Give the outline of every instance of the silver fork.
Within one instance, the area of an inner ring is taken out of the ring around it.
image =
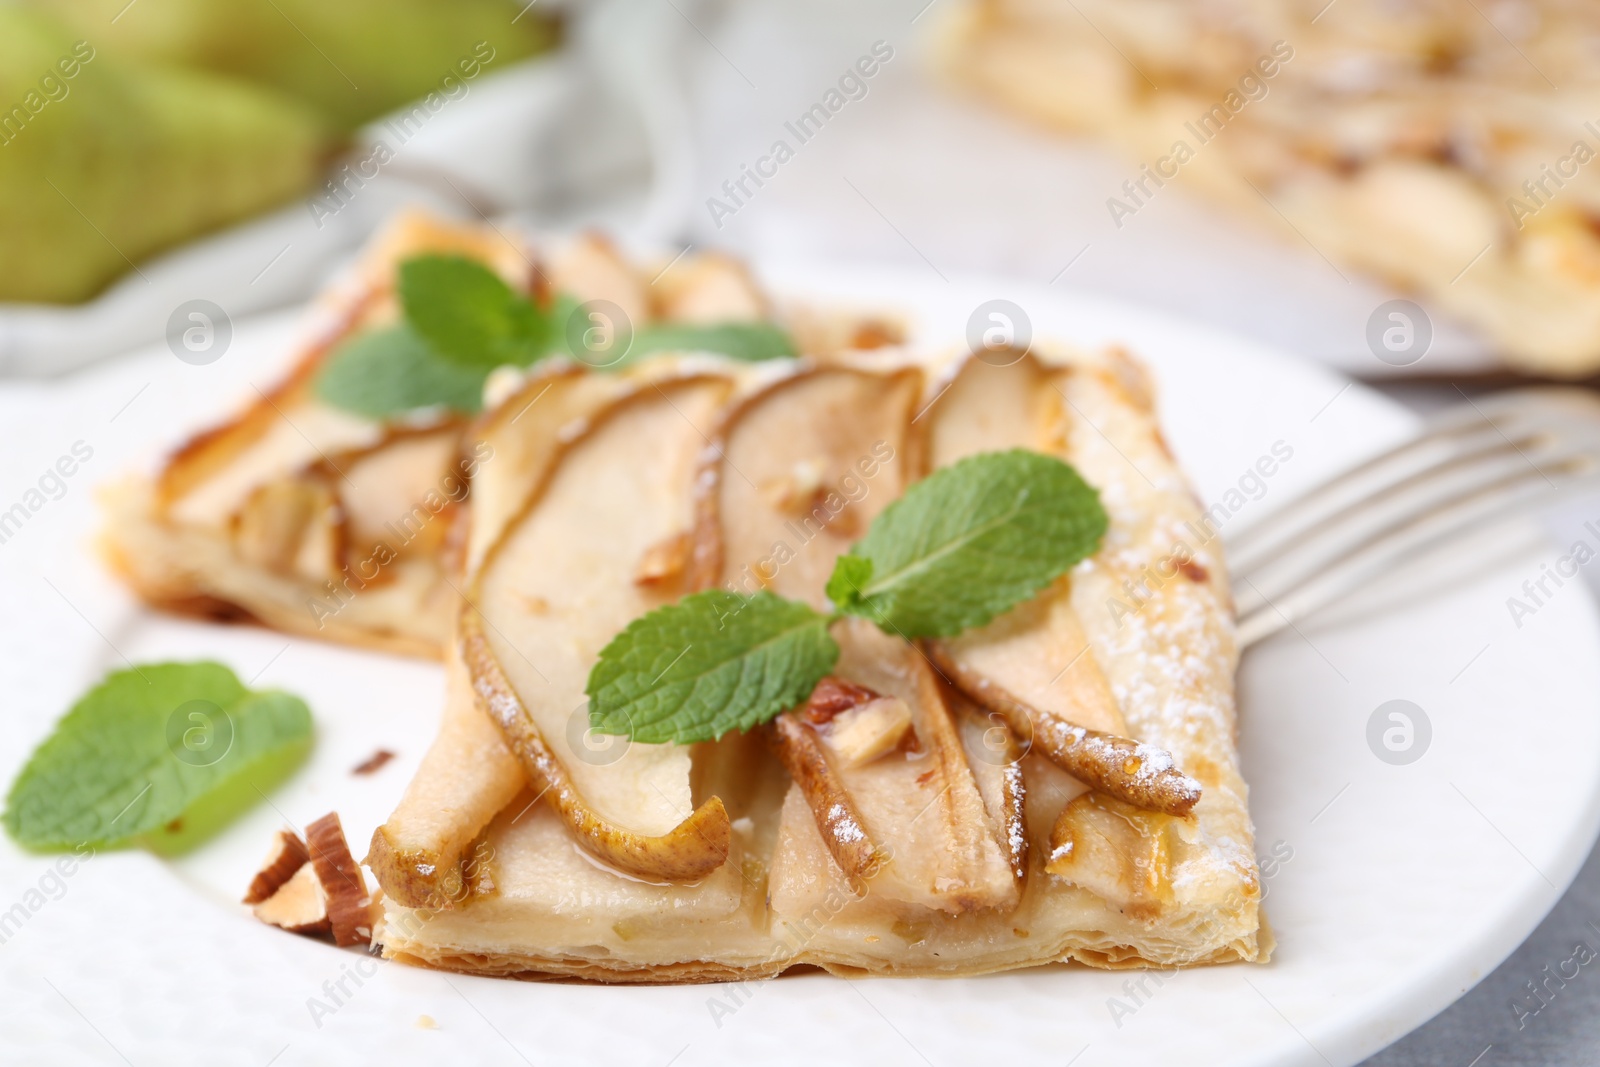
[[[1239,646],[1245,648],[1326,606],[1428,556],[1479,525],[1570,493],[1600,486],[1600,395],[1576,388],[1538,388],[1503,393],[1457,406],[1428,420],[1420,435],[1311,489],[1226,544],[1237,609]]]

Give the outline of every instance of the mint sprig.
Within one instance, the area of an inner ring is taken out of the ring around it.
[[[406,412],[438,406],[461,414],[474,414],[481,410],[483,385],[488,372],[441,358],[430,345],[409,326],[402,324],[357,335],[333,352],[314,383],[319,399],[344,410],[379,421]]]
[[[78,701],[37,749],[11,786],[2,822],[17,843],[36,850],[111,844],[160,831],[177,820],[210,828],[245,805],[260,800],[256,789],[268,787],[304,756],[312,736],[310,711],[300,699],[281,692],[248,690],[228,667],[212,662],[154,664],[112,673]],[[184,828],[192,839],[196,826]]]
[[[1109,523],[1096,493],[1068,464],[1036,452],[1016,450],[971,456],[914,485],[880,515],[862,539],[838,562],[826,592],[839,610],[863,617],[909,638],[948,637],[981,625],[1040,591],[1065,570],[1094,551]]]
[[[548,352],[552,334],[550,316],[527,297],[512,290],[500,276],[477,261],[457,256],[430,255],[410,259],[400,265],[398,292],[407,323],[444,359],[463,368],[481,369],[485,373],[501,365],[526,366]]]
[[[450,255],[423,255],[405,261],[399,266],[397,290],[403,318],[398,325],[366,331],[346,340],[327,359],[313,383],[314,393],[327,404],[379,421],[434,407],[469,416],[481,410],[483,385],[492,369],[504,365],[523,367],[554,354],[568,354],[593,365],[595,353],[574,349],[572,319],[582,306],[568,294],[558,293],[546,305],[512,289],[496,272],[474,259]],[[737,322],[714,324],[650,324],[630,333],[629,351],[613,367],[667,351],[712,352],[749,362],[797,355],[790,335],[774,324]]]
[[[749,597],[722,590],[707,590],[636,619],[604,649],[588,680],[591,726],[598,733],[624,734],[645,743],[706,741],[734,729],[747,729],[801,702],[836,662],[840,649],[826,631],[831,619],[806,605],[764,592]]]
[[[1067,463],[1037,453],[1017,450],[972,456],[923,479],[881,513],[860,542],[838,559],[826,590],[836,609],[831,616],[765,591],[748,597],[720,589],[698,593],[639,617],[603,649],[587,683],[591,729],[651,743],[705,741],[764,722],[799,704],[835,665],[839,652],[827,629],[845,615],[856,615],[906,639],[954,635],[982,624],[1030,598],[1097,549],[1109,522],[1097,494]]]
[[[772,323],[739,321],[710,324],[676,323],[654,324],[643,328],[635,335],[628,355],[631,360],[651,354],[670,351],[715,353],[746,362],[756,362],[779,358],[793,358],[799,354],[787,331]]]

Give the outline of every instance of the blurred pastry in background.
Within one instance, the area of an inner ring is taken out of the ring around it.
[[[1515,0],[1466,6],[1444,0],[1222,0],[1204,5],[1167,0],[970,0],[948,15],[940,43],[944,69],[1005,106],[1057,127],[1109,139],[1140,167],[1123,188],[1108,190],[1107,213],[1119,229],[1168,181],[1179,178],[1252,212],[1336,263],[1371,271],[1461,317],[1487,334],[1516,368],[1557,377],[1600,371],[1600,152],[1600,6],[1566,0]]]
[[[157,253],[294,200],[314,188],[357,126],[414,99],[451,92],[478,75],[543,51],[555,42],[555,22],[506,0],[460,0],[444,6],[421,0],[346,0],[333,4],[298,0],[138,0],[29,0],[0,6],[0,245],[9,253],[0,267],[0,302],[64,304],[86,301]]]

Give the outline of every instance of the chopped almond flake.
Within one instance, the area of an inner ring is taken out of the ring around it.
[[[393,759],[395,754],[388,750],[379,748],[367,759],[353,768],[351,773],[357,775],[370,775],[380,769]]]
[[[252,881],[243,900],[247,904],[257,904],[273,896],[308,860],[309,856],[305,845],[297,835],[289,831],[279,830],[275,834],[268,854]]]
[[[342,946],[370,943],[372,904],[361,869],[350,852],[337,815],[332,812],[307,826],[307,842],[311,865],[328,899],[328,916],[336,944]]]
[[[881,695],[866,687],[855,684],[833,675],[827,675],[817,683],[803,708],[805,719],[814,725],[826,724],[841,713],[877,698]]]

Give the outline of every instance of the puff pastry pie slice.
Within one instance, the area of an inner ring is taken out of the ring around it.
[[[684,371],[619,395],[556,451],[528,502],[486,549],[452,657],[449,699],[439,738],[367,857],[386,895],[374,937],[388,958],[485,974],[647,982],[744,979],[811,964],[841,975],[965,975],[1071,960],[1106,967],[1265,960],[1270,950],[1234,733],[1232,615],[1218,547],[1193,536],[1198,506],[1160,435],[1143,370],[1116,351],[1010,363],[837,360],[759,377],[741,369]],[[822,608],[833,563],[914,480],[966,456],[1020,447],[1067,459],[1100,491],[1111,521],[1101,549],[1033,599],[961,637],[917,644],[851,618],[831,625],[842,655],[808,699],[764,726],[690,746],[645,744],[589,734],[584,680],[608,640],[645,611],[700,589],[766,590]]]
[[[425,409],[382,420],[352,414],[320,400],[313,383],[329,356],[344,340],[397,321],[396,268],[406,259],[431,252],[465,256],[491,267],[515,290],[541,299],[604,300],[621,309],[633,325],[738,322],[770,318],[772,305],[740,263],[714,253],[684,257],[666,269],[628,261],[605,239],[591,234],[554,245],[546,261],[494,231],[409,215],[376,239],[359,264],[321,303],[322,327],[285,380],[255,397],[238,415],[182,445],[152,476],[132,478],[112,488],[103,544],[113,566],[153,606],[216,618],[248,618],[287,632],[421,656],[442,656],[459,606],[462,580],[541,477],[563,434],[638,382],[672,372],[673,356],[641,360],[618,373],[594,374],[572,359],[548,357],[526,373],[503,367],[488,379],[490,411],[475,420]],[[796,313],[791,336],[821,354],[890,338],[890,327],[814,312]],[[468,525],[465,502],[470,492],[479,498]]]

